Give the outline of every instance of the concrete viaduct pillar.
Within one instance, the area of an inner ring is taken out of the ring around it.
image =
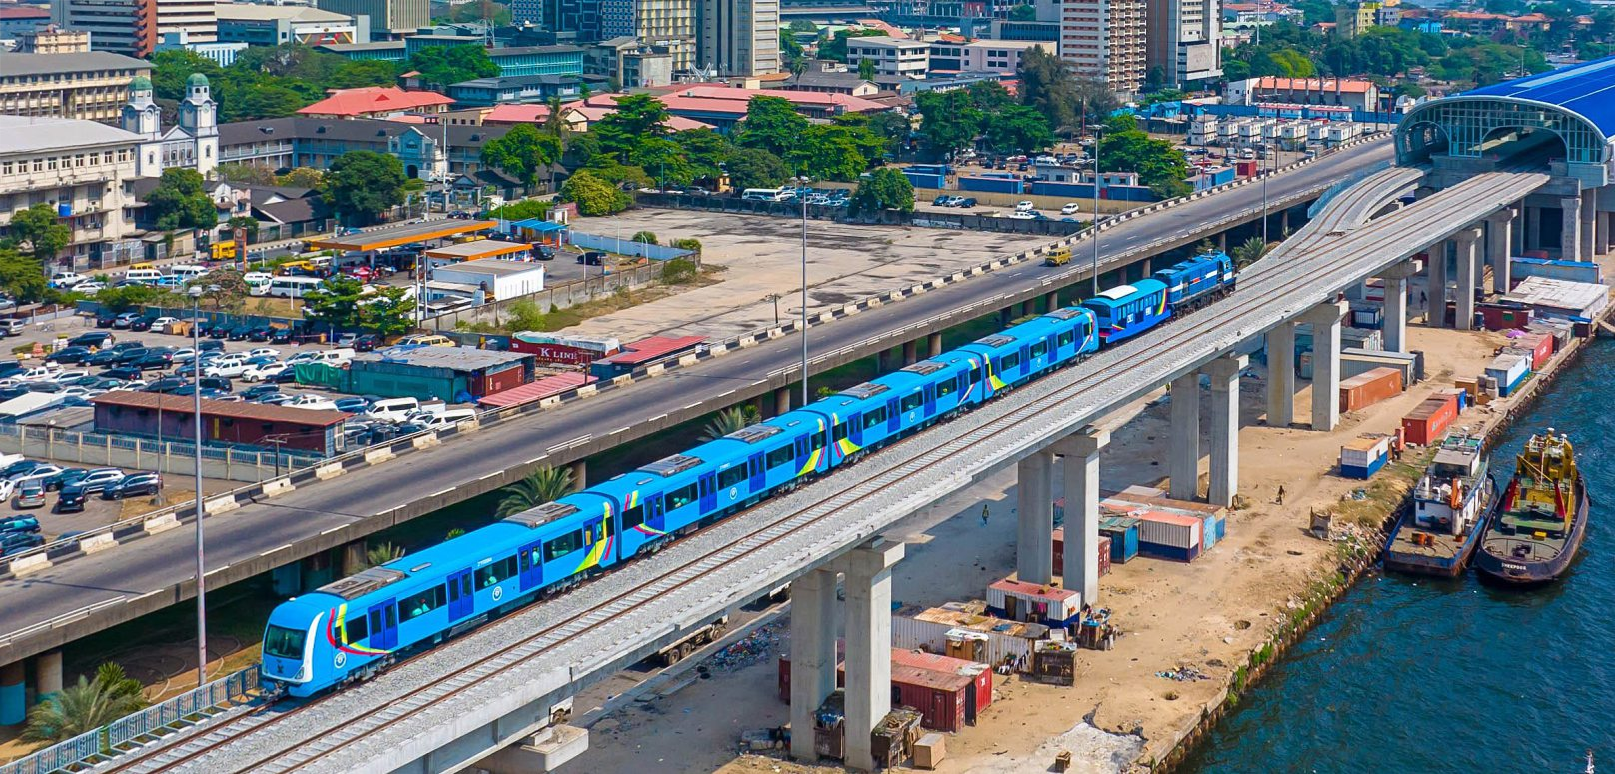
[[[917,347],[915,341],[907,341],[902,344],[901,361],[902,366],[912,365],[917,359]]]
[[[341,576],[346,577],[355,574],[366,568],[368,564],[367,552],[368,548],[367,540],[363,538],[344,544],[341,548]]]
[[[1109,431],[1090,430],[1067,437],[1057,448],[1063,460],[1064,492],[1065,507],[1062,581],[1066,589],[1080,591],[1082,604],[1093,604],[1098,597],[1099,454],[1109,441]]]
[[[1313,430],[1328,431],[1335,427],[1339,418],[1338,398],[1340,367],[1340,321],[1350,308],[1346,302],[1329,302],[1314,308],[1302,316],[1311,327],[1313,335],[1313,367],[1312,426]]]
[[[1046,585],[1052,582],[1052,531],[1053,527],[1052,498],[1052,475],[1053,453],[1045,449],[1036,452],[1018,462],[1017,506],[1018,518],[1017,549],[1017,578],[1024,582]]]
[[[904,555],[904,544],[878,537],[849,553],[846,558],[846,615],[845,742],[845,763],[855,770],[876,771],[872,748],[872,730],[891,710],[891,569]],[[801,728],[811,729],[811,723]]]
[[[1458,231],[1453,238],[1456,249],[1457,269],[1456,309],[1454,327],[1460,330],[1472,330],[1475,307],[1475,298],[1479,277],[1477,271],[1477,245],[1481,236],[1481,229],[1477,227],[1471,227]]]
[[[1599,222],[1597,210],[1598,189],[1590,188],[1582,191],[1580,217],[1581,221],[1580,230],[1580,253],[1582,261],[1594,261],[1599,250]]]
[[[1410,277],[1418,273],[1419,268],[1417,262],[1410,260],[1388,269],[1381,277],[1384,290],[1384,315],[1383,328],[1384,348],[1390,351],[1406,352],[1407,295]]]
[[[573,491],[581,491],[587,487],[587,459],[580,459],[570,463],[569,467],[571,472]]]
[[[1211,382],[1212,401],[1209,502],[1214,505],[1231,506],[1238,487],[1239,374],[1248,362],[1247,356],[1224,356],[1210,362],[1205,368]]]
[[[776,389],[773,394],[774,414],[776,416],[786,413],[791,410],[791,403],[792,389],[788,387],[782,387]]]
[[[815,761],[813,712],[836,687],[837,656],[836,649],[837,633],[834,616],[836,601],[836,572],[832,569],[815,569],[801,576],[790,584],[791,609],[790,718],[793,731],[790,750],[791,757],[808,762]]]
[[[1493,283],[1491,291],[1499,294],[1508,292],[1511,283],[1510,264],[1512,242],[1511,235],[1515,213],[1511,208],[1506,208],[1486,218],[1487,247],[1486,252],[1487,260],[1493,271]]]
[[[1430,327],[1445,327],[1446,267],[1447,239],[1434,244],[1428,252],[1429,258],[1427,266],[1427,313],[1426,324]]]
[[[927,338],[928,357],[939,357],[943,352],[942,333],[930,333]]]
[[[1295,368],[1295,326],[1293,321],[1284,321],[1265,333],[1268,368],[1267,424],[1272,427],[1288,427],[1294,420]]]
[[[1560,199],[1562,216],[1560,241],[1561,249],[1560,259],[1575,261],[1583,260],[1580,252],[1582,219],[1580,215],[1582,196],[1564,197]]]
[[[64,684],[63,673],[63,656],[61,650],[53,650],[42,653],[35,657],[35,668],[36,696],[41,699],[53,694],[61,692]]]
[[[1192,501],[1197,497],[1200,430],[1200,392],[1198,371],[1192,371],[1173,380],[1170,387],[1170,428],[1168,433],[1169,451],[1169,494],[1174,499]]]

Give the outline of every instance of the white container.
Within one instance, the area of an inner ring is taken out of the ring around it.
[[[1139,540],[1143,542],[1183,549],[1190,549],[1201,544],[1202,521],[1189,516],[1149,511],[1142,511],[1131,515],[1140,520],[1139,527]]]

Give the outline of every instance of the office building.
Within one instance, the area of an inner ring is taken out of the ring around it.
[[[113,53],[94,51],[74,54],[0,54],[0,113],[24,116],[50,116],[111,123],[116,122],[129,95],[130,84],[136,77],[149,76],[152,67],[146,62]]]
[[[214,0],[53,0],[53,19],[56,24],[89,33],[92,49],[142,57],[150,55],[165,34],[181,33],[187,42],[200,44],[217,42],[217,24]]]
[[[375,37],[412,35],[420,28],[430,25],[429,0],[315,0],[318,9],[346,15],[353,18],[368,17],[371,35]]]
[[[317,45],[363,43],[369,40],[369,16],[358,20],[346,15],[307,6],[230,3],[216,5],[218,24],[218,39],[222,42],[240,42],[252,45],[271,46],[285,44]]]
[[[11,38],[30,33],[39,28],[51,24],[52,15],[49,9],[40,6],[12,5],[10,6],[0,6],[0,37]]]
[[[600,24],[598,39],[628,36],[637,38],[642,44],[664,48],[671,55],[674,70],[688,70],[696,67],[696,27],[695,0],[598,0]]]
[[[911,78],[923,78],[929,67],[930,44],[923,41],[882,37],[850,37],[847,42],[847,62],[850,69],[856,69],[862,60],[872,60],[875,74]]]
[[[249,44],[245,42],[227,42],[195,43],[190,41],[188,35],[183,31],[162,34],[155,48],[156,51],[185,50],[214,62],[221,67],[229,67],[240,54],[248,48]]]
[[[1382,3],[1375,0],[1361,0],[1353,4],[1337,5],[1334,10],[1336,26],[1333,32],[1340,37],[1355,37],[1373,26],[1397,26],[1401,18],[1401,9],[1393,4]]]
[[[697,67],[720,76],[751,76],[780,72],[779,47],[779,0],[699,0],[698,14]]]
[[[1220,61],[1221,13],[1217,0],[1147,0],[1146,67],[1160,69],[1166,83],[1175,86],[1222,77]]]
[[[1055,44],[1034,41],[979,40],[965,43],[935,41],[930,44],[929,61],[929,71],[978,72],[1013,72],[1017,70],[1026,51],[1035,48],[1040,48],[1050,54],[1054,54]]]
[[[88,53],[91,49],[89,33],[77,30],[64,30],[53,24],[27,32],[16,34],[16,53],[61,54]]]
[[[446,94],[460,107],[486,107],[503,104],[545,103],[553,99],[570,101],[582,97],[586,77],[596,80],[588,86],[595,91],[605,90],[600,76],[552,75],[533,75],[474,79],[450,85]]]
[[[428,180],[441,180],[446,166],[449,175],[474,175],[483,169],[480,153],[487,141],[503,136],[510,128],[502,125],[423,125],[365,118],[345,119],[295,117],[223,124],[219,127],[221,163],[244,163],[275,170],[299,167],[325,168],[346,153],[359,149],[398,156],[408,176]],[[446,134],[447,150],[441,145]]]
[[[1145,47],[1146,15],[1145,0],[1064,0],[1061,4],[1061,35],[1059,43],[1059,56],[1070,63],[1077,77],[1105,81],[1112,90],[1124,95],[1136,93],[1143,84],[1145,73]]]
[[[57,258],[60,265],[84,268],[99,266],[110,245],[128,238],[134,231],[133,220],[126,208],[133,203],[128,185],[135,177],[136,150],[143,138],[113,126],[77,119],[0,115],[0,230],[6,229],[15,213],[40,204],[49,205],[71,230],[71,242]]]

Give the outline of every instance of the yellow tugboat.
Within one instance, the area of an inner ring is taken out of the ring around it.
[[[1477,570],[1505,583],[1525,585],[1555,580],[1569,565],[1584,538],[1588,516],[1589,498],[1575,462],[1573,446],[1566,435],[1555,435],[1551,427],[1542,435],[1533,435],[1517,458],[1516,472],[1493,513],[1475,560]]]

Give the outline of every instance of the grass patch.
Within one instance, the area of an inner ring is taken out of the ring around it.
[[[1329,511],[1339,520],[1368,528],[1378,528],[1390,514],[1394,513],[1406,499],[1435,452],[1434,448],[1427,447],[1405,453],[1401,460],[1388,463],[1363,489],[1365,495],[1363,499],[1344,498],[1330,507]]]

